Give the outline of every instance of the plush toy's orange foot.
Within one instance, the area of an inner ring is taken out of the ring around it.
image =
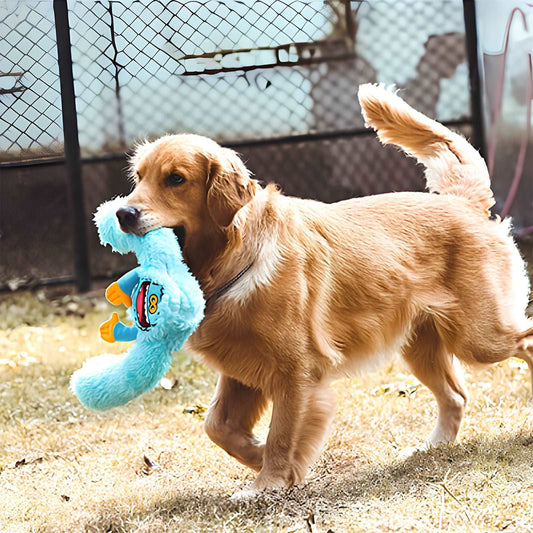
[[[105,322],[100,325],[100,335],[102,339],[110,343],[115,342],[114,334],[113,331],[115,326],[119,321],[118,313],[114,312],[110,318]]]
[[[105,295],[107,300],[114,305],[118,305],[123,304],[128,308],[132,305],[132,301],[130,296],[125,293],[119,286],[118,282],[114,282],[108,287],[107,287]]]

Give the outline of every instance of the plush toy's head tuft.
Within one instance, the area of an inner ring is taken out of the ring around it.
[[[131,252],[135,252],[138,244],[138,237],[132,234],[124,233],[121,229],[115,212],[124,205],[124,197],[118,197],[100,205],[95,213],[94,218],[95,223],[98,229],[99,237],[101,242],[104,246],[109,244],[115,251],[124,254]]]

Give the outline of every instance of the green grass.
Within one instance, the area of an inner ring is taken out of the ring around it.
[[[334,428],[325,450],[303,487],[270,494],[251,502],[233,503],[228,498],[254,475],[210,442],[203,431],[201,416],[184,413],[184,408],[208,405],[217,376],[187,353],[177,354],[168,375],[170,390],[161,387],[123,407],[101,414],[84,409],[68,389],[69,376],[89,357],[111,350],[109,345],[98,339],[98,325],[110,314],[100,290],[96,297],[78,297],[41,291],[17,293],[0,297],[0,313],[5,329],[0,330],[0,532],[10,532],[235,532],[361,532],[434,531],[465,532],[506,531],[533,532],[533,414],[527,368],[514,359],[492,367],[465,371],[471,398],[457,444],[418,454],[403,462],[396,457],[402,448],[423,442],[435,421],[435,402],[425,387],[419,387],[400,362],[361,378],[337,382],[338,407]],[[267,416],[260,422],[260,433],[265,436],[269,421]],[[125,350],[125,344],[110,347],[116,353]]]

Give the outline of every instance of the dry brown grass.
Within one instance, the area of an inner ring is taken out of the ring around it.
[[[217,376],[183,353],[178,355],[168,376],[178,382],[172,390],[158,389],[124,407],[102,414],[85,410],[67,389],[70,375],[88,357],[109,349],[97,336],[98,323],[108,316],[108,309],[90,299],[67,298],[52,306],[46,294],[22,293],[0,299],[0,315],[7,329],[0,330],[0,525],[1,532],[172,532],[176,531],[333,532],[435,531],[466,532],[504,531],[533,532],[533,415],[527,369],[514,360],[489,368],[466,371],[471,396],[458,444],[419,454],[404,462],[397,459],[398,450],[423,441],[435,420],[435,405],[430,393],[410,380],[400,362],[363,378],[338,382],[338,408],[334,431],[319,462],[314,466],[307,485],[246,503],[231,503],[228,497],[254,476],[210,442],[203,432],[201,418],[183,412],[184,407],[208,403]],[[268,425],[267,418],[261,422],[263,435]]]

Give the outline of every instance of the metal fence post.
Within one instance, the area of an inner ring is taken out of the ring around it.
[[[463,0],[463,10],[465,26],[466,46],[469,74],[470,98],[473,130],[471,142],[479,150],[481,155],[485,158],[484,127],[483,120],[481,79],[479,66],[478,43],[475,0]]]
[[[64,149],[68,183],[73,234],[74,266],[76,283],[79,291],[87,291],[90,286],[90,277],[83,189],[80,151],[72,64],[70,33],[68,14],[67,0],[54,0],[54,12],[61,95],[64,139]]]

